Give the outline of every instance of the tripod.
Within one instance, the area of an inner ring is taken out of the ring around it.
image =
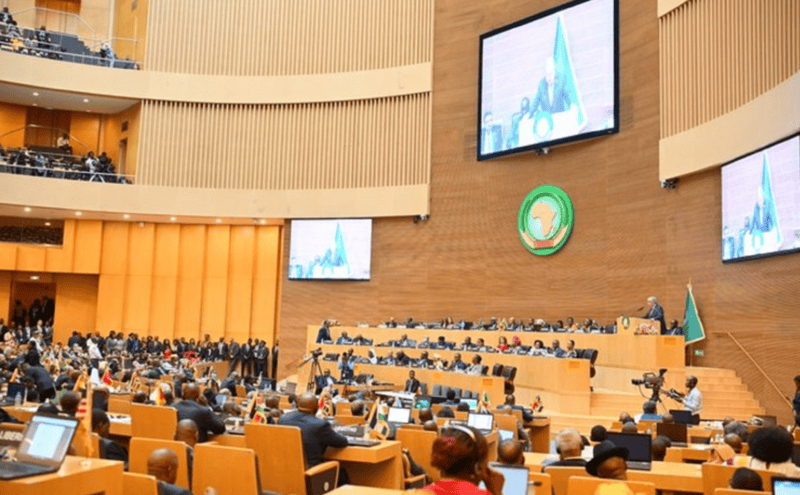
[[[316,392],[316,377],[324,374],[323,373],[319,359],[319,355],[313,354],[301,363],[298,367],[299,368],[303,366],[310,361],[312,362],[308,380],[307,385],[306,391],[312,393]]]

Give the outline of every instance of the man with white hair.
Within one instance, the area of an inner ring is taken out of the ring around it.
[[[664,335],[667,329],[664,314],[664,310],[658,303],[656,296],[650,296],[647,300],[647,304],[649,307],[648,311],[644,317],[645,319],[658,320],[660,324],[660,334]]]
[[[556,449],[559,455],[559,460],[543,466],[543,473],[549,466],[559,466],[582,467],[586,465],[587,461],[581,456],[583,448],[583,440],[579,432],[573,428],[567,428],[558,433],[555,440]]]

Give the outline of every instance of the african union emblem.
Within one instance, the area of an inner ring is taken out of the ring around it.
[[[550,255],[560,250],[567,241],[571,233],[574,222],[574,210],[569,196],[560,188],[550,185],[542,185],[530,192],[522,203],[518,218],[518,227],[520,239],[527,249],[536,255],[543,256]]]

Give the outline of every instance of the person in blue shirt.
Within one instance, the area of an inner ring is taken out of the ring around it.
[[[643,413],[638,417],[637,422],[642,420],[651,421],[660,421],[663,419],[661,415],[657,414],[657,403],[651,400],[647,400],[643,405]]]

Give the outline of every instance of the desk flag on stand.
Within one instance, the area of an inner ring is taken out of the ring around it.
[[[113,379],[112,375],[109,369],[107,367],[102,378],[102,382],[107,385],[110,386],[112,385]]]
[[[479,408],[479,412],[486,413],[490,412],[491,405],[489,397],[487,391],[482,391],[480,397]]]
[[[693,293],[691,283],[687,285],[687,292],[683,325],[685,344],[690,344],[705,339],[705,333],[704,328],[700,319]]]

